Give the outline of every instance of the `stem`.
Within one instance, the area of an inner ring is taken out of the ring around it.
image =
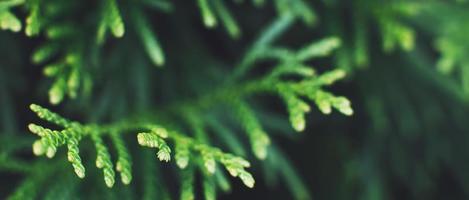
[[[90,132],[88,130],[94,130],[99,129],[100,135],[107,134],[114,131],[121,132],[136,130],[148,130],[153,124],[148,120],[143,120],[147,117],[141,117],[150,115],[155,116],[167,116],[176,113],[181,113],[185,109],[189,108],[195,110],[205,110],[214,106],[215,105],[225,103],[237,98],[248,96],[255,93],[275,90],[274,84],[272,79],[261,79],[252,81],[239,85],[234,85],[222,87],[211,93],[209,93],[193,100],[186,100],[161,107],[167,108],[157,112],[157,114],[153,113],[142,113],[137,115],[137,117],[124,119],[118,122],[104,125],[98,125],[94,124],[86,125],[84,127],[85,132]]]
[[[294,21],[294,17],[289,15],[283,15],[278,18],[269,25],[255,41],[256,41],[249,49],[245,54],[241,62],[236,66],[232,76],[228,79],[228,83],[234,82],[244,75],[253,65],[253,63],[258,54],[266,48],[272,43],[281,35],[292,25]]]

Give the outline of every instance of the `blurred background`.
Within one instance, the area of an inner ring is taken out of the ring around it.
[[[251,157],[256,184],[254,189],[245,188],[238,180],[231,179],[233,188],[230,193],[220,194],[219,199],[293,199],[307,190],[312,199],[363,199],[370,200],[403,199],[469,199],[469,139],[468,135],[469,55],[469,4],[463,1],[377,1],[371,0],[331,1],[303,1],[315,15],[312,21],[295,20],[274,44],[295,49],[328,36],[335,36],[341,39],[343,45],[330,56],[318,59],[309,63],[321,72],[339,68],[348,71],[347,78],[328,88],[335,94],[348,97],[355,113],[350,118],[336,112],[325,116],[315,108],[307,117],[307,129],[302,133],[296,133],[290,127],[285,107],[279,99],[261,96],[253,102],[266,129],[272,138],[277,157],[270,157],[263,163]],[[30,146],[35,138],[26,129],[28,123],[38,121],[28,108],[30,103],[37,103],[75,120],[86,122],[108,122],[182,98],[189,98],[214,88],[228,76],[233,67],[256,39],[263,28],[281,15],[281,8],[270,2],[258,7],[249,2],[239,3],[229,1],[225,2],[241,29],[241,35],[236,38],[230,37],[223,28],[208,29],[202,24],[196,4],[172,0],[169,12],[142,5],[153,31],[157,33],[166,57],[165,68],[154,68],[146,55],[131,22],[127,25],[125,38],[108,40],[103,46],[87,47],[86,57],[93,83],[92,92],[56,106],[49,104],[47,95],[52,80],[43,76],[42,65],[31,64],[31,56],[35,49],[48,39],[43,36],[28,38],[23,34],[0,31],[0,143],[4,149],[0,158],[0,199],[6,198],[29,176],[11,169],[6,162],[13,157],[21,165],[40,162],[66,166],[66,158],[55,158],[51,161],[33,156]],[[140,184],[136,184],[125,190],[121,184],[108,192],[103,186],[101,177],[78,180],[67,166],[53,171],[54,177],[45,182],[41,193],[52,190],[56,179],[70,179],[78,187],[71,194],[87,191],[92,185],[95,193],[114,193],[114,198],[138,197]],[[90,0],[87,5],[76,2],[69,17],[60,19],[76,19],[85,22],[77,25],[77,32],[93,31],[87,24],[94,16],[85,16],[82,11],[96,7]],[[269,175],[268,164],[283,166],[287,162],[289,171],[276,172],[300,179],[301,187]],[[177,185],[163,168],[162,182],[168,185],[170,193],[177,193]],[[248,74],[247,78],[256,76],[271,67],[271,62],[260,62],[258,68]],[[126,17],[133,1],[119,1],[122,14]],[[132,148],[132,156],[144,151],[135,144],[129,144]],[[123,196],[116,190],[137,194]],[[80,40],[90,43],[91,39],[83,35]],[[21,17],[25,13],[19,9],[14,11]],[[98,173],[94,167],[90,167],[89,173]],[[78,41],[61,41],[73,43]]]

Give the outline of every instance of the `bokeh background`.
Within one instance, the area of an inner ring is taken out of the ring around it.
[[[302,133],[296,133],[290,127],[284,105],[280,100],[262,96],[255,102],[260,110],[269,110],[264,119],[274,126],[265,125],[272,140],[294,167],[314,199],[469,199],[469,142],[467,122],[469,118],[467,80],[469,38],[469,4],[464,2],[440,1],[305,1],[316,12],[316,23],[310,25],[296,21],[276,43],[289,47],[296,48],[328,36],[340,37],[343,45],[330,56],[310,62],[319,72],[341,67],[349,72],[347,78],[329,88],[332,92],[350,98],[355,114],[349,117],[336,113],[324,116],[316,108],[307,118],[307,129]],[[46,159],[33,157],[30,147],[34,137],[26,130],[27,123],[38,121],[27,107],[32,103],[37,103],[73,119],[92,122],[106,122],[124,117],[130,113],[151,107],[157,107],[178,98],[194,96],[217,85],[217,81],[224,79],[243,53],[256,38],[262,28],[278,16],[276,8],[270,3],[258,8],[248,3],[237,4],[226,2],[242,30],[241,37],[234,39],[228,36],[222,28],[208,29],[202,25],[196,5],[174,0],[172,13],[146,11],[153,27],[164,47],[167,62],[164,69],[152,67],[136,38],[136,33],[129,27],[124,38],[107,42],[97,56],[102,57],[100,65],[90,69],[94,78],[94,87],[91,96],[66,101],[58,106],[50,106],[46,93],[52,81],[42,76],[42,66],[32,65],[30,59],[33,49],[45,41],[44,37],[28,38],[22,34],[0,31],[0,137],[4,145],[19,146],[14,156],[28,163]],[[219,199],[292,199],[292,192],[287,183],[264,178],[261,162],[253,170],[256,179],[256,187],[250,190],[232,178],[233,192],[221,195]],[[26,176],[3,169],[0,174],[0,199],[9,195]],[[73,174],[67,167],[47,182],[52,186],[55,180]],[[271,63],[265,62],[248,75],[253,77],[269,69]],[[89,186],[102,184],[100,178],[90,178],[82,183]],[[93,3],[77,8],[77,17],[82,16],[84,10],[93,8]],[[165,176],[164,183],[176,188],[170,175]],[[135,147],[133,155],[145,150]],[[53,158],[58,162],[66,163],[65,159]],[[122,1],[123,8],[132,2]],[[90,168],[90,173],[98,173],[96,169]],[[78,191],[88,191],[85,186]],[[18,10],[20,16],[25,14]],[[101,192],[97,189],[89,191]]]

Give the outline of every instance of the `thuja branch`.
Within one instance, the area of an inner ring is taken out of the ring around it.
[[[212,92],[195,100],[177,103],[167,108],[173,112],[178,113],[182,107],[191,107],[192,109],[205,110],[219,104],[231,103],[235,99],[239,99],[247,97],[254,94],[267,93],[277,95],[284,99],[289,109],[294,109],[295,105],[291,105],[291,98],[301,100],[296,96],[305,96],[316,103],[321,111],[325,114],[331,113],[331,106],[338,109],[341,112],[347,115],[351,115],[353,111],[350,106],[350,102],[345,97],[336,97],[330,93],[323,90],[322,87],[330,85],[345,76],[345,72],[341,70],[334,70],[326,73],[320,76],[315,76],[311,68],[285,68],[279,67],[274,70],[265,78],[248,82],[243,84],[226,86]],[[308,77],[300,81],[283,81],[279,76],[286,74],[302,74]]]
[[[85,174],[85,169],[82,163],[79,153],[78,145],[81,139],[90,136],[95,144],[97,151],[96,166],[103,169],[104,178],[107,186],[111,188],[114,184],[114,170],[107,147],[104,144],[102,139],[106,134],[124,131],[145,131],[137,134],[138,143],[143,146],[158,149],[157,156],[162,161],[169,161],[170,157],[171,149],[166,142],[168,139],[176,145],[180,145],[187,152],[191,152],[203,158],[212,158],[205,162],[214,163],[216,161],[222,164],[232,176],[239,177],[247,187],[253,187],[254,180],[251,174],[244,169],[250,166],[249,162],[241,158],[228,153],[223,152],[217,148],[206,145],[180,133],[176,130],[170,129],[158,124],[122,122],[103,126],[94,124],[85,125],[80,123],[68,120],[59,115],[37,105],[32,104],[30,108],[41,118],[62,127],[64,129],[59,131],[49,129],[32,123],[28,127],[30,131],[42,137],[33,144],[33,152],[37,155],[41,155],[45,154],[48,157],[53,157],[60,146],[67,145],[68,149],[68,159],[71,163],[78,177],[84,178]],[[115,145],[120,153],[117,170],[121,172],[122,182],[126,184],[130,183],[130,160],[127,151],[123,145]],[[177,161],[179,168],[186,168],[190,153],[185,153],[186,157],[177,152]],[[214,172],[215,164],[208,164],[207,167],[209,172]]]
[[[215,161],[219,162],[229,171],[232,176],[240,177],[247,186],[252,187],[254,183],[252,176],[244,169],[251,164],[245,160],[205,144],[183,134],[179,130],[161,122],[147,122],[146,120],[130,119],[106,125],[92,124],[84,124],[66,119],[40,106],[33,104],[30,108],[41,118],[62,127],[62,130],[53,130],[34,124],[28,126],[29,130],[42,138],[33,144],[33,150],[36,155],[45,155],[52,158],[60,146],[67,145],[68,151],[68,159],[71,163],[77,175],[82,179],[85,175],[85,169],[81,161],[78,145],[81,139],[90,136],[97,150],[96,166],[103,169],[104,178],[107,186],[113,187],[115,174],[108,150],[101,138],[112,133],[113,141],[119,152],[117,169],[121,174],[122,183],[129,184],[131,177],[130,172],[131,164],[128,152],[120,140],[118,133],[134,131],[142,131],[137,137],[140,145],[158,149],[157,156],[161,161],[170,161],[171,149],[167,143],[168,139],[177,146],[176,158],[179,168],[185,168],[189,159],[189,151],[195,153],[203,158],[208,172],[214,172],[214,165]],[[322,90],[322,86],[331,84],[345,75],[343,71],[337,70],[318,76],[313,76],[313,73],[305,73],[310,76],[300,81],[283,81],[279,76],[286,73],[298,73],[298,70],[286,70],[279,68],[263,79],[249,82],[243,84],[223,87],[210,94],[201,97],[191,102],[183,102],[177,105],[171,106],[167,112],[176,112],[179,108],[190,107],[200,110],[204,110],[219,103],[232,103],[252,94],[267,92],[278,94],[285,100],[293,127],[298,131],[302,131],[305,125],[304,114],[310,110],[308,105],[298,97],[301,95],[315,101],[324,113],[330,113],[331,106],[348,115],[352,113],[349,101],[342,97],[336,97],[329,93]],[[248,133],[253,144],[253,150],[259,158],[265,158],[268,139],[258,140],[266,137],[260,126],[252,123],[257,120],[250,109],[241,103],[234,103],[233,106],[241,109],[239,113],[240,117],[242,123]],[[257,143],[264,140],[266,143]]]
[[[312,58],[328,55],[330,51],[338,46],[339,42],[336,38],[327,38],[319,42],[311,44],[297,51],[280,48],[265,48],[257,55],[257,59],[265,58],[278,60],[279,64],[262,78],[237,84],[233,83],[228,83],[198,98],[175,103],[168,106],[161,106],[167,109],[145,115],[145,113],[134,118],[130,118],[109,124],[84,124],[66,119],[59,115],[37,105],[31,105],[31,109],[41,118],[62,127],[62,130],[53,130],[34,124],[29,125],[29,130],[42,138],[33,143],[33,150],[36,155],[54,156],[58,147],[67,145],[68,151],[67,156],[78,177],[85,178],[85,168],[80,157],[79,142],[88,136],[94,143],[96,150],[96,166],[103,170],[104,179],[107,186],[112,187],[115,182],[115,176],[114,165],[119,173],[124,184],[129,184],[132,178],[131,171],[132,164],[130,155],[121,139],[121,133],[128,132],[138,132],[137,137],[138,143],[142,146],[158,149],[157,156],[161,161],[170,162],[172,149],[171,145],[175,145],[175,157],[177,165],[184,170],[188,165],[201,167],[203,172],[210,174],[215,173],[216,164],[220,163],[232,176],[240,178],[246,186],[253,187],[254,180],[251,174],[244,169],[250,166],[248,161],[208,145],[209,140],[204,140],[198,137],[195,139],[180,131],[181,124],[166,123],[162,118],[153,120],[147,116],[172,116],[176,115],[203,116],[203,112],[208,111],[213,107],[219,105],[227,107],[232,111],[241,126],[248,135],[254,155],[260,159],[266,159],[270,140],[255,112],[244,99],[254,94],[265,93],[276,95],[285,102],[292,126],[298,133],[305,129],[305,114],[312,110],[305,99],[313,101],[324,114],[330,114],[333,108],[346,115],[351,115],[353,111],[349,101],[344,97],[336,96],[324,90],[324,87],[332,84],[345,76],[345,72],[341,70],[333,70],[320,75],[316,74],[313,68],[302,63]],[[118,160],[115,166],[108,149],[104,142],[105,137],[110,137],[117,151]],[[188,122],[197,126],[195,132],[203,134],[204,119],[197,122]],[[197,165],[196,161],[188,162],[195,158],[202,161],[203,165]],[[299,79],[287,79],[293,76]],[[248,65],[254,64],[255,58]]]

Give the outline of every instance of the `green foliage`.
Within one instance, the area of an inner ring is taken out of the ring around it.
[[[27,36],[34,36],[40,33],[41,25],[43,23],[40,18],[41,16],[41,11],[40,4],[39,0],[33,0],[28,2],[29,11],[30,11],[29,15],[26,19],[26,23],[25,32]]]
[[[106,0],[103,2],[102,9],[102,19],[98,27],[98,33],[97,37],[98,39],[98,43],[102,43],[104,39],[105,35],[108,30],[110,30],[114,37],[122,37],[124,34],[125,30],[123,21],[118,8],[117,3],[115,0]]]
[[[395,0],[383,2],[368,0],[357,0],[355,4],[351,7],[354,11],[352,20],[350,34],[344,28],[345,22],[340,17],[340,13],[344,7],[341,3],[333,1],[328,4],[328,11],[333,12],[332,16],[329,16],[331,22],[328,28],[331,33],[342,38],[349,38],[344,41],[345,45],[336,55],[336,62],[338,66],[344,69],[350,69],[354,67],[366,67],[370,62],[370,47],[375,48],[369,41],[374,30],[372,28],[375,23],[379,30],[380,41],[382,50],[389,54],[393,52],[398,48],[407,51],[414,50],[416,34],[414,29],[407,20],[413,17],[417,16],[423,4],[415,1],[409,1]]]
[[[76,98],[80,89],[85,97],[91,92],[92,82],[91,70],[97,62],[91,59],[93,51],[97,51],[98,47],[93,42],[89,42],[89,38],[95,37],[98,44],[104,43],[107,31],[118,38],[123,37],[125,30],[124,21],[130,21],[137,33],[151,61],[157,66],[162,66],[166,63],[163,49],[156,35],[151,29],[141,5],[136,5],[129,8],[130,20],[125,20],[118,6],[118,2],[114,0],[108,0],[102,1],[98,9],[94,11],[99,18],[93,26],[97,27],[96,32],[88,33],[81,33],[73,30],[77,28],[87,29],[87,24],[77,27],[69,23],[53,24],[49,22],[59,19],[76,18],[73,13],[80,12],[80,7],[71,5],[66,2],[52,1],[49,7],[37,0],[32,0],[27,2],[13,0],[5,2],[0,12],[1,29],[10,29],[17,32],[22,28],[19,21],[7,8],[24,4],[30,10],[27,18],[25,31],[27,36],[37,36],[44,32],[48,39],[44,45],[36,49],[32,57],[33,62],[40,65],[47,64],[44,68],[44,75],[54,79],[49,92],[49,101],[53,104],[57,104],[63,101],[64,97]],[[215,0],[199,0],[198,4],[201,10],[204,24],[208,27],[214,27],[217,23],[217,18],[221,19],[229,34],[233,37],[239,37],[241,31],[236,21],[223,1]],[[313,23],[314,15],[301,0],[293,0],[293,7],[277,8],[285,15],[301,15],[306,23]],[[151,4],[156,7],[168,11],[171,6],[167,2],[151,3],[145,1],[141,4]],[[279,0],[277,5],[284,4],[283,0]],[[58,54],[62,56],[56,61],[50,62],[56,59]]]
[[[118,159],[116,163],[116,170],[121,173],[120,174],[122,183],[126,184],[130,183],[132,179],[131,168],[132,164],[130,156],[122,138],[118,135],[118,132],[112,132],[110,135],[112,142],[116,149],[118,155]]]
[[[5,9],[4,10],[0,10],[0,28],[4,30],[10,30],[16,32],[20,31],[21,27],[21,23],[12,13]]]
[[[193,189],[194,183],[194,170],[190,168],[183,170],[183,172],[181,175],[181,186],[180,199],[183,200],[190,200],[194,199],[194,187]]]
[[[160,161],[164,161],[167,162],[170,160],[170,156],[171,150],[164,140],[157,135],[157,133],[140,133],[137,135],[138,141],[138,143],[143,146],[153,148],[157,148],[160,150],[156,153]]]
[[[14,32],[16,32],[20,31],[22,27],[22,22],[9,10],[24,3],[24,0],[10,0],[8,1],[1,1],[0,4],[0,29],[3,30],[10,30]]]
[[[152,61],[156,66],[160,66],[164,65],[165,60],[163,51],[159,42],[155,34],[151,31],[149,23],[147,21],[143,15],[140,11],[133,10],[132,14],[133,14],[134,23],[136,27],[136,29],[148,55]]]
[[[456,4],[444,4],[440,2],[433,2],[432,4],[422,7],[421,18],[430,20],[435,22],[435,26],[430,26],[429,28],[432,33],[436,35],[436,39],[434,41],[434,45],[437,51],[439,51],[441,55],[436,64],[437,69],[442,73],[448,75],[453,75],[458,82],[460,82],[461,87],[467,95],[469,87],[468,62],[469,64],[467,57],[464,52],[466,52],[469,46],[466,35],[469,31],[467,28],[468,21],[466,20],[467,16],[466,11],[467,9],[464,3]],[[435,7],[439,7],[438,11],[438,15],[436,15],[437,10],[431,9]]]
[[[142,146],[153,148],[158,148],[157,157],[162,161],[169,162],[171,150],[164,139],[167,138],[173,140],[175,144],[181,144],[195,153],[198,153],[204,161],[207,171],[213,174],[215,171],[215,161],[220,162],[228,171],[232,176],[240,178],[246,186],[253,187],[254,181],[253,176],[244,169],[250,166],[249,162],[239,157],[223,152],[216,148],[205,145],[194,140],[175,131],[168,130],[159,125],[135,124],[128,124],[124,125],[121,123],[103,126],[93,125],[83,125],[76,122],[71,122],[52,112],[37,105],[33,104],[30,108],[41,118],[57,125],[61,126],[65,129],[61,131],[52,130],[33,124],[28,125],[29,130],[42,138],[35,142],[33,146],[34,154],[39,155],[46,154],[50,159],[54,156],[58,147],[67,144],[68,148],[68,159],[72,164],[78,177],[84,178],[85,174],[85,169],[79,156],[78,143],[83,137],[89,136],[94,142],[97,154],[96,162],[96,166],[103,169],[104,179],[108,187],[113,187],[115,174],[108,150],[101,138],[103,135],[108,134],[108,130],[120,131],[132,129],[136,130],[141,129],[148,129],[149,132],[139,133],[137,136],[138,143]],[[122,163],[127,163],[126,171],[127,175],[123,175],[122,182],[128,185],[129,181],[130,171],[128,164],[130,161],[128,155],[122,157],[125,148],[123,144],[119,144],[115,146],[119,151],[123,151],[119,160],[119,172],[124,170]],[[185,168],[187,164],[181,164],[181,153],[178,153],[177,163],[181,168]]]
[[[258,120],[251,109],[244,102],[238,101],[239,102],[234,102],[241,124],[243,124],[245,130],[249,136],[252,150],[256,156],[260,159],[265,159],[267,155],[267,148],[270,143],[270,140],[266,133],[262,128]]]
[[[298,132],[305,128],[305,113],[309,111],[309,105],[301,98],[306,97],[316,103],[323,112],[332,106],[346,114],[352,114],[350,104],[344,97],[336,97],[322,89],[345,75],[342,71],[335,71],[319,75],[306,63],[314,58],[328,56],[340,43],[338,38],[330,38],[306,46],[297,51],[293,51],[288,48],[273,46],[274,41],[298,18],[308,25],[316,23],[316,14],[301,0],[276,0],[274,4],[279,16],[259,37],[225,84],[193,101],[186,101],[169,106],[170,109],[155,114],[159,117],[168,114],[183,118],[186,123],[172,123],[171,119],[157,120],[149,120],[145,117],[125,118],[108,124],[82,123],[66,119],[38,105],[33,104],[29,107],[40,118],[59,128],[54,130],[32,123],[28,125],[29,130],[40,138],[33,143],[33,153],[51,158],[57,155],[61,146],[67,146],[67,159],[80,179],[91,173],[85,169],[86,163],[82,156],[89,156],[87,147],[83,144],[87,138],[93,143],[96,157],[95,164],[97,168],[101,169],[106,187],[113,187],[115,183],[115,170],[120,173],[122,183],[130,184],[132,177],[132,160],[122,136],[123,132],[137,132],[137,142],[142,146],[157,149],[157,157],[160,161],[169,162],[173,153],[178,167],[182,169],[181,199],[194,199],[194,177],[198,169],[203,175],[204,195],[206,199],[216,199],[217,189],[228,191],[230,186],[220,168],[225,168],[231,176],[239,178],[248,187],[254,187],[255,179],[246,169],[252,165],[248,161],[211,145],[216,142],[208,135],[211,128],[228,139],[233,131],[224,124],[201,116],[213,106],[227,107],[231,110],[238,126],[242,128],[249,138],[254,155],[260,159],[267,159],[271,140],[247,98],[260,93],[272,94],[281,97],[286,103],[292,125]],[[88,11],[93,14],[93,21],[80,11],[85,7],[75,2],[67,2],[52,0],[10,1],[0,3],[0,19],[2,29],[7,29],[17,32],[22,28],[20,22],[10,10],[16,6],[24,6],[28,12],[24,30],[27,36],[44,37],[43,42],[33,52],[31,59],[34,64],[44,65],[43,74],[53,80],[49,90],[49,103],[54,104],[62,103],[66,96],[72,99],[89,96],[92,92],[93,75],[96,65],[101,64],[97,53],[105,44],[107,32],[110,32],[114,37],[121,38],[133,28],[153,65],[163,66],[166,60],[161,43],[154,32],[143,8],[150,4],[162,11],[171,11],[171,4],[167,2],[155,3],[144,1],[131,6],[122,6],[120,1],[104,0]],[[198,4],[204,25],[210,28],[221,23],[232,38],[241,37],[241,29],[226,2],[219,0],[199,0]],[[35,186],[44,182],[51,174],[43,173],[28,177],[11,198],[35,197],[40,188]],[[274,60],[275,64],[270,73],[248,81],[238,83],[237,79],[246,78],[245,74],[263,60]],[[58,186],[45,196],[52,199],[56,190],[61,190]],[[107,140],[110,140],[118,158],[114,158]],[[233,148],[242,149],[241,144],[228,141]],[[9,168],[21,168],[11,160]],[[254,1],[254,5],[263,5],[263,1]],[[299,79],[288,79],[291,74]],[[153,198],[149,192],[147,198]],[[193,137],[189,136],[192,131]]]
[[[383,38],[383,51],[392,51],[398,46],[404,50],[409,51],[414,48],[415,35],[415,31],[411,28],[398,20],[398,17],[410,17],[417,14],[419,10],[419,5],[412,2],[391,2],[389,6],[383,9],[382,5],[373,5],[376,10],[374,11],[380,25]]]
[[[217,21],[212,11],[209,6],[208,0],[198,0],[198,5],[200,9],[203,21],[206,27],[212,27],[216,25],[217,23]]]
[[[413,198],[429,190],[429,177],[442,173],[442,166],[450,168],[462,185],[469,186],[466,164],[456,158],[448,158],[448,152],[463,152],[463,142],[434,133],[447,132],[447,125],[467,131],[464,123],[468,118],[464,112],[469,87],[468,32],[467,1],[430,1],[426,2],[397,0],[385,1],[362,0],[350,1],[261,0],[245,1],[199,0],[193,2],[100,0],[89,5],[76,1],[44,0],[0,0],[0,29],[15,32],[23,30],[28,37],[36,37],[38,44],[30,54],[32,63],[43,67],[43,74],[50,79],[48,93],[50,105],[62,104],[60,113],[77,113],[81,122],[70,120],[34,103],[29,107],[40,118],[52,124],[52,129],[32,122],[27,128],[40,138],[33,142],[28,139],[0,140],[0,170],[20,173],[24,177],[8,199],[36,199],[103,198],[107,196],[152,199],[171,199],[172,187],[165,172],[172,171],[180,181],[178,197],[182,199],[193,199],[199,194],[197,184],[202,184],[202,196],[207,200],[216,199],[219,193],[232,190],[228,174],[250,188],[254,187],[259,174],[252,174],[247,168],[261,166],[268,184],[283,183],[295,199],[311,199],[307,187],[276,141],[295,136],[289,132],[304,132],[312,120],[306,115],[317,110],[326,117],[336,111],[348,117],[360,111],[355,127],[361,127],[360,143],[344,144],[344,136],[335,136],[333,145],[342,147],[325,155],[338,155],[345,167],[346,183],[337,188],[359,187],[361,199],[381,199],[390,192],[386,185],[396,181],[411,185]],[[23,101],[15,102],[9,98],[31,92],[29,88],[38,82],[18,83],[19,87],[28,88],[27,92],[15,94],[17,82],[10,83],[14,69],[6,66],[25,65],[9,61],[13,55],[0,50],[9,60],[0,59],[0,102],[6,109],[1,109],[1,124],[14,124],[13,115]],[[70,174],[61,160],[67,159],[78,177],[94,183],[97,176],[88,161],[95,156],[94,165],[102,171],[103,184],[92,185],[96,191],[113,187],[102,194],[81,194],[75,190],[88,182],[61,175]],[[357,91],[357,99],[365,105],[352,108],[350,100],[330,87],[350,73],[356,82],[344,86]],[[59,158],[52,161],[16,159],[17,150],[5,144],[14,143],[22,149],[21,141],[32,146],[34,155]],[[210,30],[209,38],[199,25],[211,29],[223,28],[227,37],[213,37],[214,44],[205,44],[219,30]],[[274,114],[271,107],[277,100],[283,103],[278,110],[287,116],[288,120]],[[22,45],[1,38],[10,36],[0,35],[0,43],[12,49]],[[439,113],[447,113],[453,121],[444,126]],[[334,131],[347,132],[350,127],[333,124]],[[252,38],[252,31],[258,36],[244,49],[244,43]],[[256,14],[248,13],[249,4],[254,5]],[[268,20],[272,20],[264,29],[257,26]],[[116,183],[116,170],[124,186]],[[62,146],[68,147],[65,156],[59,151]],[[434,71],[439,71],[461,83],[442,76]],[[434,49],[428,50],[427,43],[434,43]],[[200,15],[193,24],[189,18]],[[334,115],[330,121],[342,122]],[[272,9],[273,16],[264,11]],[[28,96],[26,102],[37,98]],[[49,181],[54,177],[61,177],[56,181]],[[7,132],[15,129],[2,127]],[[355,70],[362,67],[370,67],[365,70]],[[313,6],[321,9],[317,14]],[[150,157],[146,153],[155,150]],[[110,34],[115,40],[107,39]],[[166,67],[156,69],[150,66]]]
[[[85,94],[90,92],[91,84],[91,78],[86,69],[87,62],[85,58],[89,55],[83,42],[85,36],[80,33],[75,31],[76,27],[69,22],[55,24],[45,23],[60,18],[69,17],[67,12],[73,12],[67,3],[57,3],[58,9],[63,8],[63,10],[56,10],[51,7],[46,7],[42,4],[36,3],[32,5],[32,10],[27,22],[26,32],[28,36],[38,35],[43,29],[48,40],[36,49],[33,53],[31,58],[34,64],[45,65],[43,69],[44,75],[54,79],[51,87],[49,91],[49,101],[53,104],[57,104],[61,102],[67,94],[70,98],[77,98],[81,86],[81,92]],[[40,25],[42,20],[44,25]],[[65,43],[62,41],[70,41]]]
[[[137,141],[143,147],[157,148],[157,156],[160,161],[170,162],[172,151],[168,140],[175,146],[175,158],[177,166],[184,170],[181,199],[193,199],[192,183],[186,182],[191,180],[193,167],[198,165],[201,172],[206,173],[204,180],[205,195],[210,199],[215,198],[215,180],[212,174],[218,174],[217,165],[221,164],[233,177],[239,177],[246,186],[254,187],[254,177],[244,169],[250,167],[250,163],[243,158],[224,152],[217,148],[207,145],[210,141],[205,130],[206,120],[198,118],[199,113],[217,104],[231,107],[239,123],[249,137],[254,155],[260,159],[266,159],[270,140],[254,111],[243,99],[254,94],[265,92],[275,94],[282,98],[286,103],[290,116],[292,126],[298,131],[304,130],[305,124],[304,114],[310,110],[308,104],[302,100],[300,96],[304,96],[315,102],[323,113],[329,114],[332,106],[347,115],[353,114],[349,102],[343,97],[336,97],[322,88],[344,77],[345,73],[340,70],[332,71],[319,76],[309,67],[301,63],[312,58],[326,56],[338,45],[337,39],[333,38],[309,45],[296,53],[288,50],[280,54],[274,54],[279,63],[273,70],[262,78],[243,83],[224,86],[214,91],[193,101],[176,104],[181,106],[170,106],[169,111],[181,112],[193,131],[196,139],[189,137],[173,125],[162,123],[149,123],[143,117],[141,122],[137,119],[122,120],[111,124],[83,124],[68,120],[40,106],[34,104],[30,107],[40,118],[59,126],[63,130],[51,130],[35,124],[29,124],[30,131],[42,137],[33,144],[33,150],[36,155],[45,155],[50,158],[56,154],[57,148],[66,144],[68,148],[68,159],[71,163],[78,177],[85,178],[85,168],[80,155],[79,144],[83,139],[88,137],[93,141],[96,151],[96,166],[102,169],[106,186],[113,187],[115,178],[114,165],[108,149],[103,139],[109,136],[117,152],[116,170],[121,173],[121,179],[124,184],[129,184],[132,177],[130,157],[119,133],[131,131],[144,131],[137,134]],[[300,76],[301,80],[289,80],[286,75]],[[222,175],[216,175],[217,180],[223,180]],[[221,187],[227,189],[226,184],[221,181]],[[211,121],[217,127],[221,127],[217,122]],[[266,55],[272,53],[265,48]],[[283,53],[295,55],[286,57]],[[200,159],[201,164],[197,164]]]
[[[108,150],[107,149],[99,135],[95,132],[91,132],[91,138],[95,144],[95,147],[97,152],[96,163],[96,167],[98,168],[102,168],[105,182],[108,187],[112,187],[114,185],[115,179],[114,181],[115,174]]]

